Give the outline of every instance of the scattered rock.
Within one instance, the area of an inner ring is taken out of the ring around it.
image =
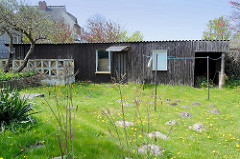
[[[169,138],[168,136],[159,132],[154,131],[152,132],[148,134],[147,133],[147,137],[152,138],[160,138],[166,140],[170,139]]]
[[[68,106],[67,108],[74,110],[78,109],[77,108],[76,106],[69,106],[71,107]]]
[[[92,91],[92,89],[88,89],[88,91]]]
[[[86,95],[86,97],[92,97],[92,95]]]
[[[179,100],[175,100],[172,102],[182,102]]]
[[[171,101],[171,99],[165,99],[165,101]]]
[[[124,127],[124,121],[116,121],[115,124],[117,126]],[[125,121],[125,127],[133,126],[135,124],[133,122],[129,122]]]
[[[105,87],[112,87],[110,85],[106,85]]]
[[[168,105],[175,106],[178,104],[176,103],[171,103]]]
[[[186,105],[182,105],[184,106],[181,106],[181,108],[188,109],[192,108]]]
[[[202,125],[203,124],[197,123],[191,126],[189,126],[189,129],[192,129],[198,132],[205,130],[204,126]]]
[[[194,102],[190,105],[194,106],[201,105],[201,104],[197,102]]]
[[[175,120],[171,120],[173,121],[169,121],[164,124],[166,125],[174,125],[179,124],[179,122]]]
[[[117,102],[120,103],[124,103],[126,101],[123,99],[118,99]]]
[[[218,107],[215,105],[211,105],[208,107]]]
[[[113,105],[115,103],[106,103],[109,105]]]
[[[209,111],[209,112],[215,114],[219,114],[221,112],[217,109],[212,109],[210,110]]]
[[[141,103],[142,101],[143,100],[139,100],[135,99],[137,100],[132,100],[132,102],[134,102]]]
[[[128,103],[123,103],[123,106],[132,106],[132,104]]]
[[[35,97],[44,97],[44,94],[34,93],[20,93],[20,97],[22,98],[33,99]]]
[[[188,112],[186,111],[182,112],[181,113],[180,111],[179,116],[183,118],[189,118],[193,116]]]
[[[62,157],[60,156],[59,157],[55,157],[52,159],[62,159]],[[66,157],[63,157],[63,159],[66,159]]]
[[[162,152],[162,151],[165,149],[156,145],[150,144],[149,145],[145,145],[139,148],[138,151],[140,153],[146,154],[147,152],[147,148],[150,152],[151,153],[156,156],[159,155],[163,155]]]

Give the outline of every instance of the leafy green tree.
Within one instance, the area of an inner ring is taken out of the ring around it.
[[[216,18],[212,20],[209,20],[209,23],[207,25],[207,30],[203,32],[203,36],[202,39],[205,40],[229,40],[231,38],[232,32],[230,28],[230,24],[228,20],[224,19],[223,16],[222,17]]]
[[[85,29],[84,28],[81,34],[82,41],[89,42],[115,42],[134,41],[142,41],[143,39],[143,35],[139,32],[141,31],[136,31],[132,34],[129,37],[127,30],[124,30],[122,26],[119,24],[111,20],[109,20],[104,17],[100,15],[96,15],[92,17],[90,17],[87,21],[87,25]]]

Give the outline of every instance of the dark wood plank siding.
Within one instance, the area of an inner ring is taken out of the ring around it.
[[[104,75],[95,74],[96,68],[96,50],[105,49],[111,46],[129,46],[129,50],[127,52],[127,76],[129,82],[138,82],[142,81],[143,77],[143,62],[145,67],[144,72],[146,82],[153,83],[154,79],[154,73],[151,68],[146,67],[150,58],[143,57],[143,55],[151,56],[154,50],[167,50],[168,57],[194,57],[196,52],[229,52],[229,41],[161,41],[157,42],[140,42],[118,43],[93,43],[71,44],[37,44],[33,54],[31,57],[33,59],[56,59],[73,58],[75,62],[75,70],[79,69],[80,73],[77,75],[76,79],[81,80],[89,80],[99,82],[110,82],[113,75],[113,65],[112,66],[111,75],[108,74]],[[195,59],[168,59],[167,66],[167,71],[157,71],[158,78],[158,82],[169,84],[194,85],[194,75]],[[23,45],[16,45],[16,57],[22,58],[23,50],[26,52],[30,46],[22,44]],[[113,56],[111,58],[113,61]]]

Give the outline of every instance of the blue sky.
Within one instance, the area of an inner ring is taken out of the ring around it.
[[[203,30],[204,31],[209,20],[222,16],[231,16],[232,9],[229,0],[45,0],[48,5],[65,5],[68,12],[69,12],[78,18],[78,22],[80,26],[85,26],[88,18],[96,14],[101,14],[107,18],[119,23],[130,33],[138,30],[142,32],[144,36],[144,40],[194,40],[201,39]],[[24,0],[32,5],[38,5],[38,0]]]

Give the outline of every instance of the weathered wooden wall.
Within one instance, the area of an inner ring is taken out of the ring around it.
[[[96,50],[102,49],[106,49],[111,46],[129,46],[129,50],[127,52],[127,59],[128,81],[131,82],[142,81],[143,77],[143,68],[142,66],[144,63],[145,67],[144,71],[145,77],[146,82],[154,82],[154,73],[151,68],[147,68],[147,64],[149,59],[145,57],[143,59],[143,54],[150,56],[152,55],[153,50],[167,50],[168,56],[173,57],[194,57],[196,52],[229,52],[229,41],[157,41],[155,42],[135,42],[113,43],[90,43],[68,44],[37,44],[33,54],[31,57],[33,59],[62,59],[66,58],[70,59],[74,59],[75,65],[75,71],[79,69],[80,73],[76,77],[77,80],[89,80],[99,82],[111,82],[111,75],[103,75],[95,74],[96,64]],[[167,71],[158,71],[158,82],[169,84],[194,85],[194,75],[195,59],[169,59],[167,66]],[[27,51],[29,46],[22,44],[18,44],[20,45],[15,45],[16,51],[16,58],[21,58]]]

